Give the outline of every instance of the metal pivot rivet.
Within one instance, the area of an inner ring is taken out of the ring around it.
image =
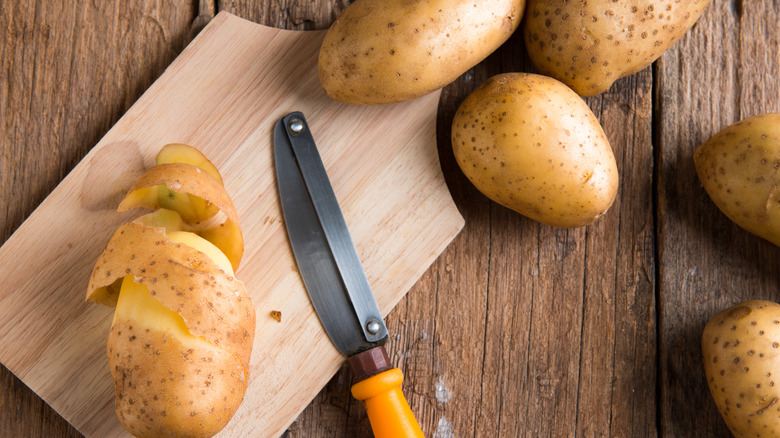
[[[381,325],[380,324],[377,320],[373,319],[372,319],[367,322],[366,327],[367,330],[370,334],[375,335],[379,333],[381,329]]]
[[[290,121],[289,128],[292,133],[299,134],[304,130],[304,125],[303,123],[300,119],[296,118]]]

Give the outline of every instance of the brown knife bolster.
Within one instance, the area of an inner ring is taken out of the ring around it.
[[[384,346],[378,346],[357,354],[348,358],[348,362],[355,381],[360,381],[384,371],[393,368]]]

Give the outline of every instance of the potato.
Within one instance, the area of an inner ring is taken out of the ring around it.
[[[522,73],[508,73],[492,77],[465,99],[454,117],[452,128],[452,144],[455,157],[461,169],[478,190],[494,201],[542,223],[562,227],[576,227],[588,225],[604,214],[614,201],[617,189],[618,173],[614,156],[607,139],[595,116],[581,98],[559,81],[544,76]]]
[[[696,149],[694,153],[694,161],[697,172],[704,188],[718,208],[730,219],[744,229],[780,246],[780,164],[780,114],[765,114],[752,117],[731,125],[718,133]]]
[[[155,299],[144,284],[135,283],[133,276],[124,276],[108,341],[109,364],[115,385],[116,411],[123,426],[136,436],[211,436],[223,428],[242,402],[247,380],[247,364],[243,364],[239,356],[210,342],[205,338],[192,335],[181,315],[171,310]],[[194,234],[186,232],[169,233],[170,240],[181,242],[205,253],[227,273],[232,274],[229,261],[216,247]]]
[[[690,29],[709,4],[711,0],[661,1],[639,0],[635,1],[593,0],[586,2],[573,2],[566,0],[528,0],[526,15],[523,31],[528,54],[539,73],[551,76],[565,83],[582,96],[593,96],[606,91],[615,80],[642,70],[658,58]]]
[[[780,402],[780,355],[780,305],[767,301],[753,300],[736,305],[714,316],[705,326],[702,336],[702,348],[705,374],[711,393],[720,412],[729,428],[736,438],[751,437],[780,437]]]
[[[394,103],[416,98],[447,85],[498,48],[518,27],[524,11],[525,0],[482,0],[478,2],[461,0],[357,0],[340,15],[327,32],[319,56],[319,77],[324,89],[331,98],[347,103],[366,105]]]
[[[218,245],[221,238],[229,249],[237,246],[230,239],[239,239],[243,250],[243,242],[234,207],[219,179],[209,174],[208,161],[197,150],[184,145],[172,145],[158,155],[158,165],[141,177],[123,203],[132,207],[157,198],[153,196],[138,196],[144,189],[181,190],[178,195],[194,196],[223,212],[227,218],[223,223],[204,229],[188,222],[175,210],[159,209],[120,227],[113,235],[93,268],[87,292],[88,300],[116,307],[107,344],[108,361],[115,388],[115,410],[122,426],[136,437],[211,437],[222,429],[238,409],[247,387],[249,365],[256,321],[255,309],[242,283],[234,277],[234,262]],[[237,235],[223,231],[227,222],[236,227]],[[217,245],[206,239],[209,231],[216,234]],[[183,199],[173,203],[173,207],[186,208]],[[150,202],[152,209],[160,206]]]
[[[138,207],[157,209],[161,208],[177,211],[189,226],[188,231],[194,231],[214,244],[230,259],[234,270],[238,270],[244,249],[243,238],[237,213],[233,204],[222,183],[222,179],[214,166],[198,151],[186,145],[172,144],[163,148],[156,159],[159,164],[150,169],[136,181],[120,204],[118,210],[123,211]],[[214,171],[219,178],[212,177]],[[224,216],[217,216],[220,211]]]
[[[118,228],[95,267],[90,282],[88,299],[117,307],[107,345],[110,368],[115,384],[117,414],[124,428],[138,437],[181,436],[212,436],[227,424],[242,400],[246,386],[256,318],[254,307],[242,283],[234,278],[229,261],[217,248],[191,232],[168,232],[163,229],[146,227],[137,221]]]

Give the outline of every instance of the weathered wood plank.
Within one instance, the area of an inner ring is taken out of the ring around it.
[[[577,433],[583,436],[654,436],[656,432],[655,404],[656,376],[655,265],[652,199],[653,170],[652,129],[652,76],[649,68],[637,74],[619,81],[603,95],[589,99],[612,145],[620,172],[620,188],[613,210],[588,230],[586,254],[584,317],[578,405]]]
[[[463,178],[449,152],[449,120],[462,99],[492,73],[529,69],[518,38],[452,85],[442,95],[439,119],[439,149],[446,178],[468,227],[387,319],[390,331],[396,335],[387,346],[407,377],[404,389],[428,436],[600,435],[621,436],[691,436],[729,436],[708,394],[701,365],[699,337],[705,321],[717,311],[746,298],[780,299],[780,249],[739,229],[721,214],[700,187],[691,159],[694,148],[726,125],[759,112],[780,112],[780,28],[780,3],[767,0],[758,2],[713,2],[698,24],[649,71],[620,81],[605,95],[587,100],[604,126],[618,161],[622,185],[615,205],[606,216],[587,230],[563,231],[541,226],[490,203]],[[195,1],[109,5],[52,3],[29,9],[27,2],[9,1],[0,4],[0,242],[4,241],[181,50],[196,12]],[[362,407],[349,396],[349,373],[343,368],[289,430],[288,436],[366,436],[370,430]],[[0,436],[79,436],[6,370],[0,368]],[[289,29],[324,29],[350,2],[346,0],[251,2],[218,1],[218,8],[261,23]],[[659,349],[660,405],[655,407],[656,341]],[[656,179],[656,230],[653,226],[652,171]],[[656,340],[655,311],[658,315],[660,337]],[[657,274],[659,302],[653,306]],[[661,429],[655,430],[657,408]],[[654,242],[660,258],[654,263]]]
[[[425,432],[442,436],[509,436],[519,433],[563,435],[586,433],[645,436],[655,434],[655,346],[653,221],[652,217],[651,70],[619,82],[611,92],[589,101],[604,125],[621,168],[622,194],[609,214],[588,230],[560,230],[538,224],[490,202],[463,177],[452,156],[449,137],[451,119],[462,99],[488,77],[505,71],[531,71],[519,33],[495,54],[445,89],[441,97],[438,130],[440,160],[452,194],[466,220],[466,229],[388,318],[389,329],[398,336],[387,345],[395,359],[409,358],[400,363],[408,378],[404,386]],[[327,436],[362,436],[370,431],[362,408],[348,397],[348,372],[343,368],[290,429],[289,436],[310,436],[320,430]],[[274,26],[273,17],[286,17],[285,27],[300,28],[307,15],[294,18],[295,5],[244,6],[231,2],[227,7],[233,12]],[[318,18],[311,27],[324,29],[329,23]],[[610,372],[604,372],[605,360]]]
[[[467,221],[466,233],[489,233],[470,248],[459,238],[450,248],[469,255],[462,269],[453,272],[466,284],[485,286],[481,301],[447,306],[448,319],[439,313],[435,325],[445,331],[449,319],[455,330],[463,324],[464,315],[481,315],[485,307],[485,329],[462,334],[455,343],[483,354],[482,362],[476,365],[483,371],[471,405],[450,413],[455,436],[575,435],[612,434],[616,436],[647,436],[655,434],[655,348],[653,223],[652,218],[651,77],[649,69],[634,77],[619,81],[608,94],[588,100],[603,125],[615,152],[621,174],[621,192],[610,212],[593,226],[578,230],[564,230],[540,225],[488,201],[465,180],[451,157],[449,134],[451,116],[462,99],[488,77],[501,72],[533,70],[523,55],[522,41],[514,37],[496,53],[444,91],[440,107],[439,147],[442,165],[453,195]],[[475,382],[465,377],[454,381],[454,391],[472,393]],[[488,258],[488,278],[476,282],[475,277],[484,258]],[[435,295],[440,296],[444,291],[440,286]]]
[[[480,385],[478,423],[474,431],[461,429],[458,434],[484,436],[543,435],[562,436],[573,434],[575,430],[581,339],[586,229],[565,230],[542,225],[490,202],[488,208],[472,201],[479,195],[474,191],[467,196],[467,205],[477,211],[487,210],[489,218],[488,264],[486,314],[485,356],[481,364],[483,379]],[[474,83],[470,84],[469,91],[494,74],[513,71],[534,71],[524,54],[523,41],[517,34],[497,52],[474,70]],[[451,142],[440,139],[448,148]],[[459,102],[467,95],[462,93]]]
[[[759,113],[780,111],[780,97],[777,74],[780,61],[777,48],[780,37],[780,5],[777,1],[737,2],[713,2],[695,27],[658,62],[656,70],[657,84],[656,95],[658,146],[656,162],[658,179],[657,206],[660,299],[658,308],[661,327],[660,340],[660,419],[662,436],[690,436],[693,430],[700,436],[723,437],[730,436],[707,390],[701,359],[700,336],[705,323],[717,312],[746,299],[780,300],[780,249],[740,229],[720,212],[701,187],[695,171],[692,155],[697,146],[723,128],[739,120]]]
[[[99,2],[48,2],[6,1],[0,4],[0,156],[0,243],[5,241],[21,223],[186,45],[191,22],[196,12],[191,1],[111,3]],[[0,436],[81,436],[4,367],[0,367]]]
[[[314,30],[327,29],[338,16],[353,0],[317,0],[303,1],[291,0],[263,1],[219,0],[216,7],[220,11],[225,11],[255,22],[273,27],[291,30]]]

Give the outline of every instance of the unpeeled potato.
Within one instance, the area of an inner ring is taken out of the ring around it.
[[[327,32],[320,51],[318,69],[323,88],[330,97],[346,103],[366,105],[394,103],[413,99],[445,86],[486,57],[506,41],[519,25],[524,10],[525,0],[379,0],[356,0],[340,15]]]
[[[618,173],[614,155],[598,120],[579,96],[559,81],[545,76],[522,73],[508,73],[492,77],[465,99],[455,115],[452,126],[452,144],[455,157],[461,169],[478,190],[494,201],[542,223],[562,227],[576,227],[588,225],[604,214],[614,201],[617,191]]]
[[[780,305],[770,301],[752,300],[734,306],[714,316],[705,327],[701,339],[705,373],[710,390],[717,407],[729,428],[736,438],[761,437],[780,437],[780,347]]]
[[[577,1],[561,0],[528,0],[523,32],[529,56],[539,72],[553,77],[565,83],[582,96],[592,96],[606,91],[615,80],[642,70],[658,58],[690,29],[709,4],[711,0],[664,0],[660,1],[640,0],[628,1],[602,0]]]
[[[718,208],[730,219],[744,229],[780,246],[780,114],[764,114],[745,119],[724,129],[697,148],[694,154],[695,167],[704,188]]]

